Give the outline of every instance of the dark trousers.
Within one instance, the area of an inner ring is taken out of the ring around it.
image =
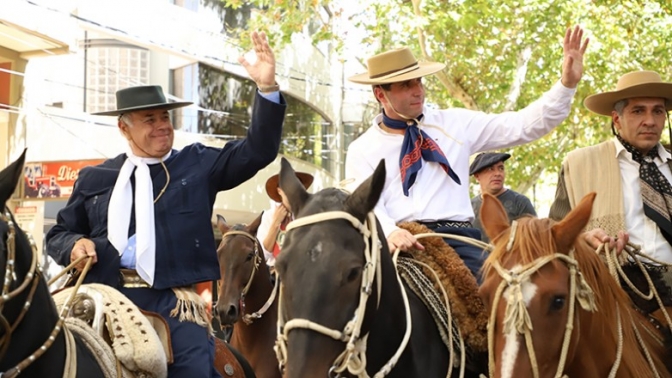
[[[481,249],[458,240],[445,238],[444,241],[456,251],[465,264],[476,278],[479,284],[481,283],[481,273],[480,271],[486,257],[486,253]],[[469,237],[481,241],[481,233],[478,229],[472,228],[459,228],[442,226],[431,229],[437,233],[444,233],[454,235]]]
[[[174,362],[168,366],[168,378],[182,378],[203,377],[222,378],[214,367],[214,339],[205,328],[192,322],[185,321],[180,322],[178,318],[170,316],[170,312],[175,308],[177,300],[173,291],[169,289],[163,290],[157,290],[146,288],[124,288],[120,291],[143,310],[155,312],[161,315],[167,322],[170,329],[172,350]]]

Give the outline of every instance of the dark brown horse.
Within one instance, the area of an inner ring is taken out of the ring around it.
[[[490,321],[491,378],[532,377],[535,370],[540,378],[560,377],[565,374],[570,377],[615,377],[671,377],[662,361],[671,357],[665,355],[664,338],[639,312],[635,311],[628,296],[611,276],[607,267],[598,254],[586,243],[581,234],[589,219],[595,194],[587,195],[559,224],[548,219],[522,218],[510,227],[504,208],[495,197],[485,195],[480,215],[485,232],[496,246],[484,265],[484,281],[479,293],[492,311]]]
[[[369,377],[379,372],[390,377],[421,377],[426,378],[445,377],[459,371],[448,372],[449,352],[430,313],[420,298],[404,284],[400,282],[381,229],[372,212],[385,183],[385,168],[382,161],[372,176],[350,195],[336,188],[325,189],[315,194],[309,194],[301,184],[287,160],[281,162],[280,186],[287,195],[296,219],[288,227],[282,251],[275,264],[282,284],[279,294],[279,325],[278,346],[281,362],[285,363],[285,378],[308,377],[364,376],[364,371]]]
[[[277,305],[270,273],[256,235],[261,219],[261,214],[249,225],[240,224],[229,227],[223,217],[218,216],[217,226],[222,233],[222,241],[217,251],[220,266],[221,282],[216,310],[222,326],[234,326],[230,344],[245,357],[258,377],[270,378],[281,377],[276,356],[273,348],[276,337]]]
[[[2,211],[0,223],[0,280],[5,283],[0,301],[1,314],[0,319],[0,374],[6,377],[13,377],[21,373],[26,377],[46,377],[61,376],[66,364],[66,338],[61,328],[57,328],[59,317],[43,276],[38,268],[38,255],[30,245],[26,236],[16,223],[11,213]],[[74,339],[76,348],[76,377],[103,377],[103,373],[93,356],[76,335]],[[0,172],[0,202],[3,208],[13,192],[22,173],[25,153],[18,160]],[[53,335],[53,342],[49,340]]]

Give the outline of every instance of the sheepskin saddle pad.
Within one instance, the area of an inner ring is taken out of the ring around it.
[[[155,330],[152,326],[167,327],[166,323],[150,321],[131,300],[112,287],[100,284],[87,284],[80,287],[71,305],[67,316],[76,317],[83,320],[92,327],[92,332],[103,338],[112,348],[116,357],[123,366],[136,375],[161,378],[167,377],[167,367],[172,357],[170,349],[170,341],[164,339],[170,332],[164,329]],[[64,304],[69,298],[73,288],[67,288],[53,295],[54,300],[60,311]],[[164,340],[160,338],[159,334],[163,334]]]

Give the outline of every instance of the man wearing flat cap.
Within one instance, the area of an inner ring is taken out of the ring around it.
[[[658,73],[651,71],[634,71],[623,75],[618,81],[614,90],[591,95],[585,99],[584,104],[587,109],[597,114],[610,117],[613,138],[597,145],[583,148],[570,152],[564,160],[559,177],[555,200],[550,210],[549,218],[561,220],[588,193],[597,192],[584,237],[595,248],[606,241],[620,252],[628,241],[640,246],[645,254],[662,262],[672,263],[672,155],[661,145],[660,140],[667,118],[667,113],[672,107],[672,83],[664,82]]]
[[[401,221],[418,221],[437,232],[455,234],[480,239],[480,232],[473,227],[474,214],[470,201],[468,168],[470,156],[478,152],[511,147],[536,140],[549,132],[567,117],[576,88],[583,74],[583,56],[589,40],[583,40],[583,30],[578,27],[567,30],[563,44],[564,58],[560,80],[540,98],[517,112],[491,114],[463,109],[436,110],[424,107],[425,92],[421,78],[443,69],[445,64],[418,62],[407,47],[382,53],[368,59],[368,72],[348,78],[352,82],[371,85],[376,99],[381,105],[382,111],[373,121],[372,126],[349,146],[346,158],[346,179],[353,179],[350,189],[356,187],[372,174],[381,159],[385,159],[387,179],[375,212],[383,228],[390,250],[422,247],[411,233],[396,226]],[[470,245],[446,239],[476,277],[482,264],[482,251]]]
[[[94,264],[84,282],[103,283],[117,288],[142,309],[160,314],[169,325],[173,362],[168,368],[168,377],[220,377],[214,369],[214,343],[209,331],[209,320],[203,301],[193,290],[193,284],[220,279],[211,218],[217,192],[234,188],[250,178],[276,158],[278,152],[286,105],[275,83],[275,60],[264,33],[253,32],[252,39],[257,58],[254,65],[242,57],[238,60],[259,88],[254,101],[251,124],[245,139],[228,142],[221,148],[214,148],[195,143],[178,151],[172,148],[174,135],[169,110],[189,105],[189,102],[167,102],[160,86],[144,86],[121,89],[116,94],[118,109],[97,114],[118,117],[118,129],[128,141],[128,150],[98,166],[82,169],[67,205],[59,212],[57,223],[47,235],[48,253],[64,267],[82,256],[90,256]],[[83,263],[76,268],[82,270]]]
[[[507,213],[509,221],[515,220],[526,215],[536,216],[536,212],[530,200],[524,195],[504,187],[506,171],[504,162],[512,156],[506,153],[481,153],[476,156],[469,169],[469,174],[475,178],[479,184],[481,193],[471,199],[471,202],[475,217],[472,225],[481,232],[481,239],[485,242],[489,242],[489,238],[484,234],[481,224],[479,214],[482,203],[482,197],[483,193],[488,193],[496,197],[503,205]]]

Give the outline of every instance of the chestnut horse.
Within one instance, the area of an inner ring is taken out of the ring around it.
[[[494,196],[484,195],[480,217],[485,231],[496,247],[484,264],[484,280],[479,292],[491,311],[489,330],[490,378],[533,377],[548,378],[566,375],[572,377],[670,377],[663,361],[671,357],[665,355],[664,336],[632,306],[631,300],[610,273],[607,266],[581,235],[589,219],[595,194],[588,194],[561,222],[530,217],[520,219],[510,226],[504,208]]]
[[[217,252],[220,268],[221,282],[216,310],[222,326],[234,326],[230,344],[245,357],[258,377],[270,378],[281,377],[273,347],[276,338],[277,304],[269,270],[265,262],[264,254],[256,238],[257,229],[261,221],[261,214],[249,226],[239,224],[229,227],[224,218],[218,215],[217,225],[222,234],[222,240]]]
[[[309,194],[298,179],[288,161],[281,159],[280,188],[286,193],[296,218],[288,226],[282,252],[276,261],[276,268],[281,284],[278,301],[278,356],[286,378],[311,377],[373,376],[434,378],[459,375],[459,369],[448,370],[451,356],[430,313],[420,298],[401,281],[397,273],[381,228],[372,212],[385,184],[385,168],[383,160],[371,176],[350,195],[336,188],[327,188],[315,194]]]

